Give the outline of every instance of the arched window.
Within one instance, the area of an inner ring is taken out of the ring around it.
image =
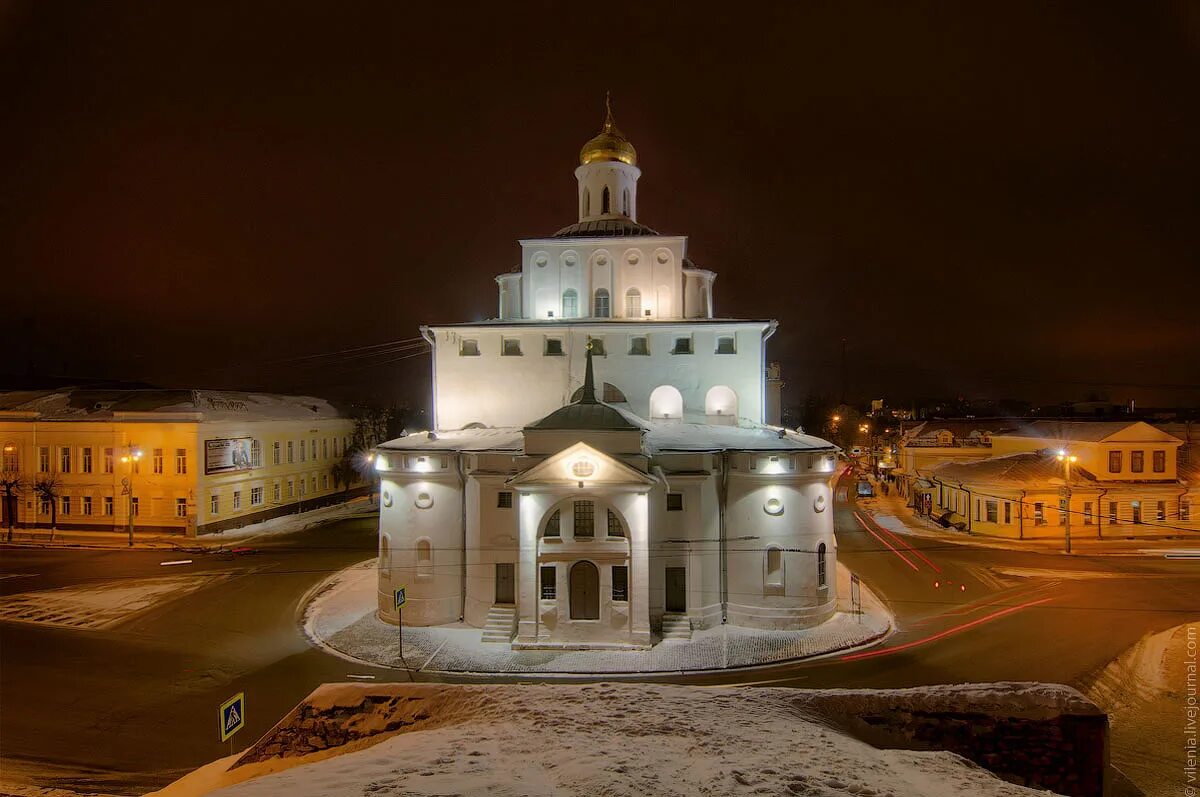
[[[561,536],[560,525],[560,510],[555,510],[547,522],[543,534],[544,537],[554,537],[556,538]]]
[[[590,215],[590,194],[589,190],[585,188],[583,192],[582,203],[582,216],[585,217]]]
[[[416,543],[417,573],[419,577],[427,577],[432,575],[433,567],[433,551],[431,542],[429,538],[421,538]]]
[[[379,570],[382,579],[390,579],[390,568],[391,570],[389,543],[389,539],[387,535],[381,535],[379,547]]]
[[[728,386],[718,385],[707,391],[705,399],[705,416],[720,416],[732,418],[736,418],[738,410],[737,394]]]
[[[663,385],[654,389],[650,396],[649,403],[650,415],[652,419],[681,419],[683,412],[683,399],[679,390],[669,385]]]
[[[594,296],[594,309],[593,316],[597,318],[606,318],[610,317],[610,298],[608,290],[602,288],[595,291]]]
[[[826,553],[827,549],[825,543],[819,543],[817,550],[817,583],[819,588],[827,586],[827,574]]]
[[[599,575],[597,567],[589,561],[581,561],[574,564],[570,570],[570,619],[594,620],[599,619]]]
[[[630,209],[630,195],[627,187],[623,192],[622,214],[628,217],[630,214],[629,207]]]
[[[640,291],[635,288],[630,288],[626,293],[625,297],[626,301],[625,314],[627,318],[639,318],[642,312],[641,295]]]
[[[573,289],[567,289],[562,296],[562,317],[567,318],[575,318],[578,314],[578,293]]]
[[[610,214],[610,192],[607,186],[603,188],[602,197],[602,205],[601,214]]]
[[[776,546],[771,546],[766,550],[765,573],[764,583],[768,587],[782,588],[784,582],[783,555],[782,549]]]
[[[612,537],[626,537],[625,531],[620,519],[610,508],[607,512],[607,536]]]

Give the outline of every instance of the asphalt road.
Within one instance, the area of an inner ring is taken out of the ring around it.
[[[37,771],[44,784],[139,794],[229,751],[216,738],[217,705],[239,690],[247,693],[247,726],[236,739],[240,747],[258,737],[318,684],[365,672],[382,681],[407,679],[407,674],[352,664],[310,647],[298,625],[298,612],[304,596],[328,574],[373,554],[376,528],[370,518],[335,522],[262,544],[257,555],[231,558],[193,554],[193,564],[167,569],[160,564],[179,555],[149,551],[4,550],[0,556],[0,595],[101,581],[162,576],[166,570],[224,577],[205,588],[141,614],[113,631],[84,631],[0,622],[0,753],[7,769]],[[840,558],[889,603],[899,628],[884,645],[861,653],[747,671],[649,679],[697,684],[750,683],[812,687],[847,686],[893,687],[964,681],[1033,680],[1078,684],[1144,635],[1199,617],[1200,562],[1123,557],[1071,556],[968,546],[885,532],[839,492],[834,507]]]

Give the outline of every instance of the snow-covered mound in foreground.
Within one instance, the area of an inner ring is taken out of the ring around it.
[[[636,684],[447,686],[431,685],[387,685],[388,693],[423,706],[419,711],[404,710],[412,722],[378,743],[362,738],[341,748],[346,753],[326,749],[292,758],[261,759],[226,771],[233,758],[211,764],[162,791],[163,795],[195,795],[218,789],[221,795],[478,795],[748,795],[752,794],[877,797],[911,795],[930,797],[970,794],[974,797],[1045,794],[1005,782],[953,753],[879,750],[820,724],[802,711],[801,691],[778,688],[707,688]],[[370,686],[337,684],[321,688],[309,701],[334,707],[354,704]],[[359,721],[347,716],[347,738],[355,736],[349,724]],[[277,730],[263,741],[280,738]]]

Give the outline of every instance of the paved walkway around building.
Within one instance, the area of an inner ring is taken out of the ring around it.
[[[317,644],[344,658],[373,666],[435,672],[572,674],[682,672],[747,667],[819,656],[869,646],[882,641],[893,629],[893,619],[880,600],[863,585],[861,592],[862,614],[849,613],[850,573],[842,565],[838,570],[839,613],[816,628],[797,631],[770,631],[724,626],[694,632],[691,641],[663,641],[644,651],[511,650],[507,645],[480,642],[482,630],[461,623],[434,627],[403,627],[403,661],[400,656],[400,631],[376,616],[377,560],[372,559],[337,573],[316,590],[305,612],[305,631]]]
[[[878,524],[893,532],[916,535],[951,543],[1047,553],[1063,553],[1064,538],[1011,539],[947,529],[926,516],[917,515],[906,503],[906,499],[895,494],[885,496],[877,494],[874,498],[857,498],[857,507],[869,513]],[[1072,552],[1081,555],[1162,556],[1200,554],[1200,533],[1180,532],[1172,537],[1152,536],[1127,537],[1118,535],[1098,540],[1093,531],[1089,537],[1084,531],[1073,527]]]
[[[344,503],[329,505],[301,513],[284,515],[226,531],[192,537],[176,534],[135,532],[133,546],[129,545],[129,534],[125,531],[54,530],[43,528],[18,528],[13,531],[12,541],[8,542],[8,528],[0,529],[0,544],[24,547],[52,547],[118,549],[158,549],[189,550],[219,548],[235,545],[244,545],[259,538],[293,533],[315,525],[360,515],[378,515],[378,504],[365,497],[356,497]]]

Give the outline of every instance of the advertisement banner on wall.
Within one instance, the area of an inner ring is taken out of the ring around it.
[[[251,469],[251,438],[240,438],[210,439],[205,441],[205,474],[211,474],[247,470]]]

